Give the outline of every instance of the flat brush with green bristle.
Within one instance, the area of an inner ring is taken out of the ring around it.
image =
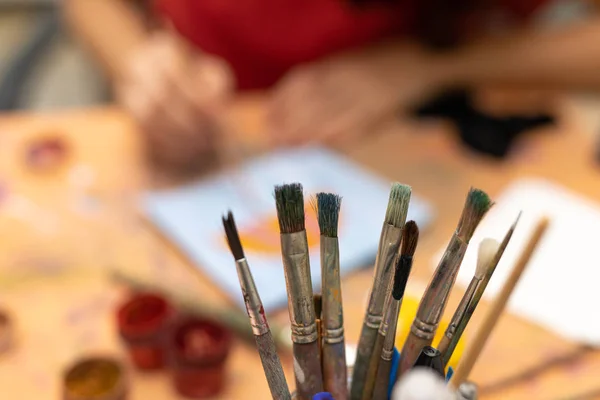
[[[303,189],[299,183],[275,186],[275,194],[278,222],[279,222],[282,257],[288,297],[288,309],[290,318],[293,344],[294,367],[297,396],[298,400],[310,400],[315,394],[323,391],[323,381],[312,287],[307,236],[305,228],[305,219]]]
[[[520,218],[520,212],[516,219],[505,235],[504,240],[500,243],[493,239],[487,238],[480,243],[476,272],[474,277],[458,307],[438,347],[441,353],[444,366],[448,364],[458,342],[478,304],[511,238]]]
[[[488,195],[480,189],[471,188],[469,192],[456,230],[420,302],[416,317],[413,323],[408,337],[404,344],[400,357],[398,372],[398,377],[413,366],[423,347],[431,345],[439,323],[445,308],[469,242],[477,226],[493,204]]]
[[[321,318],[322,334],[322,361],[324,385],[324,390],[332,395],[336,399],[347,399],[348,393],[343,316],[338,235],[338,224],[341,205],[341,197],[330,193],[318,193],[314,204],[317,214],[320,233],[320,249],[322,296],[322,314]]]
[[[373,355],[374,347],[377,340],[378,331],[382,321],[384,305],[387,293],[391,290],[392,276],[395,261],[400,245],[403,228],[406,220],[411,194],[410,186],[394,183],[391,189],[389,199],[375,263],[373,283],[371,290],[370,297],[357,348],[357,354],[353,372],[350,400],[359,400],[363,398],[370,360]]]

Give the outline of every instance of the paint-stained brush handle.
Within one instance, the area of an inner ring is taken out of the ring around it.
[[[413,367],[414,364],[422,350],[426,346],[430,346],[432,342],[435,331],[431,332],[428,332],[424,335],[421,331],[418,335],[428,336],[432,336],[429,338],[419,336],[413,332],[414,326],[412,326],[409,335],[404,344],[400,357],[397,379],[404,373]]]
[[[377,370],[377,374],[372,398],[374,400],[387,400],[392,364],[392,360],[381,359]]]
[[[371,400],[373,393],[374,388],[377,375],[377,371],[381,360],[381,354],[384,342],[385,337],[379,333],[376,340],[371,357],[369,361],[369,367],[366,375],[365,382],[361,399],[364,400]]]
[[[363,391],[365,387],[367,374],[371,357],[378,335],[378,327],[373,326],[369,326],[368,322],[364,322],[362,329],[359,344],[357,350],[357,354],[355,364],[353,370],[353,374],[350,398],[352,400],[361,400]]]
[[[315,393],[323,392],[323,380],[321,366],[321,360],[318,343],[316,341],[309,343],[293,343],[294,369],[296,384],[297,400],[310,400]]]
[[[270,390],[272,396],[274,400],[291,400],[291,396],[285,377],[278,354],[276,353],[274,341],[270,331],[260,336],[255,336],[255,340]]]
[[[323,367],[323,372],[324,386],[326,391],[332,394],[334,399],[338,399],[343,400],[348,398],[348,390],[347,371],[345,349],[345,342],[341,342],[329,344],[325,342],[323,343],[322,352],[323,359],[322,363]]]

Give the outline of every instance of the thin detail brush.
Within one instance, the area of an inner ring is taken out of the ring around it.
[[[382,346],[381,355],[377,366],[371,364],[371,368],[375,368],[375,375],[374,386],[372,390],[373,394],[369,399],[378,400],[383,400],[387,399],[396,335],[397,322],[405,290],[412,267],[413,259],[419,236],[419,230],[417,224],[413,221],[408,221],[405,225],[402,238],[401,252],[396,266],[392,291],[388,299],[383,321],[379,329],[379,338],[382,342]]]
[[[517,217],[505,235],[502,242],[499,244],[494,239],[485,239],[481,242],[479,250],[479,256],[484,271],[483,276],[474,291],[470,299],[463,298],[441,342],[445,342],[448,338],[448,343],[443,352],[444,367],[447,365],[454,351],[456,346],[477,306],[507,246],[520,219],[521,213],[519,213]],[[464,300],[464,309],[461,308]]]
[[[452,352],[448,351],[451,340],[455,336],[458,326],[465,315],[468,306],[473,298],[477,288],[480,284],[491,264],[500,244],[497,240],[490,238],[485,238],[480,244],[478,251],[478,255],[476,269],[475,273],[464,294],[437,348],[444,356],[448,353],[448,361]],[[445,361],[444,366],[448,363]]]
[[[411,368],[419,355],[422,348],[431,344],[448,299],[469,242],[478,224],[493,204],[488,195],[484,192],[478,189],[471,188],[469,192],[456,230],[449,243],[447,248],[419,305],[417,314],[401,353],[398,371],[399,375]]]
[[[357,348],[357,355],[353,373],[350,400],[358,400],[362,398],[371,357],[374,353],[374,348],[380,325],[382,321],[384,304],[388,292],[391,288],[392,274],[401,240],[401,234],[405,223],[411,196],[411,190],[409,186],[394,182],[391,189],[384,223],[382,228],[374,270],[374,276],[368,305]]]
[[[510,274],[504,284],[501,290],[496,297],[478,330],[466,351],[463,355],[454,374],[450,380],[449,385],[453,388],[459,387],[468,377],[483,348],[505,307],[514,289],[527,265],[548,227],[549,223],[548,218],[544,217],[538,221],[525,247],[519,256]]]
[[[310,400],[313,395],[323,391],[323,383],[314,305],[310,267],[308,244],[305,226],[304,199],[302,185],[294,183],[274,187],[278,221],[280,228],[280,236],[284,271],[288,296],[288,309],[290,318],[293,344],[294,368],[298,400]]]
[[[291,400],[291,396],[273,338],[271,334],[262,303],[247,261],[244,254],[243,249],[237,230],[232,212],[230,210],[227,217],[223,217],[223,223],[228,243],[231,251],[236,261],[236,267],[244,300],[263,367],[266,377],[273,399],[282,400]]]
[[[338,224],[341,205],[341,197],[330,193],[318,193],[313,204],[317,212],[320,235],[320,246],[322,290],[322,348],[321,353],[323,357],[322,361],[324,385],[325,391],[331,393],[334,399],[348,399],[347,371],[345,351],[342,298],[340,274],[338,231]]]

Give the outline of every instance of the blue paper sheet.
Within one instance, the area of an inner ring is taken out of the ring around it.
[[[343,274],[373,263],[389,196],[390,182],[375,175],[340,155],[322,148],[305,148],[277,152],[249,162],[236,169],[191,185],[166,191],[147,193],[142,205],[147,217],[200,268],[242,307],[243,302],[233,258],[225,242],[221,217],[230,208],[234,213],[246,255],[266,311],[285,306],[287,300],[284,275],[282,266],[273,189],[275,184],[299,182],[304,186],[307,216],[306,223],[309,238],[312,281],[316,290],[320,285],[318,226],[308,202],[311,196],[320,191],[329,191],[343,196],[339,230],[341,270]],[[417,221],[422,229],[431,222],[432,212],[430,206],[413,193],[408,217]]]

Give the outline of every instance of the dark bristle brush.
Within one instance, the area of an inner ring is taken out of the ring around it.
[[[291,395],[285,377],[277,349],[270,330],[260,297],[243,251],[242,246],[235,223],[233,215],[230,210],[227,217],[223,217],[223,224],[230,249],[235,259],[237,272],[244,300],[257,347],[272,397],[277,400],[291,400]]]
[[[305,226],[304,197],[302,185],[298,183],[275,186],[275,196],[278,220],[280,228],[280,235],[282,255],[288,298],[288,309],[290,318],[292,335],[295,379],[297,395],[299,400],[310,400],[315,393],[323,392],[323,381],[317,331],[310,267],[308,244]]]
[[[416,250],[419,237],[419,230],[417,224],[413,221],[408,221],[404,228],[402,238],[401,252],[396,264],[392,290],[388,295],[383,322],[379,330],[379,340],[382,344],[381,354],[378,358],[373,360],[373,382],[372,395],[367,399],[380,400],[386,400],[388,395],[393,353],[395,344],[397,323],[399,314],[407,283],[412,267],[414,254]]]

